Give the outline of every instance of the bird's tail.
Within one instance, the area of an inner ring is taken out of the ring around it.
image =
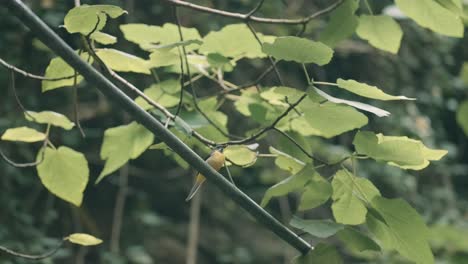
[[[204,182],[205,181],[205,177],[200,174],[198,174],[195,179],[195,183],[194,184],[185,201],[187,201],[191,200],[198,191]]]

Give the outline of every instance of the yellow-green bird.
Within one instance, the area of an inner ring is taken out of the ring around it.
[[[225,160],[225,156],[223,153],[223,147],[219,147],[215,149],[214,149],[210,155],[206,160],[207,163],[213,168],[217,171],[218,171],[224,166]],[[194,184],[186,199],[186,201],[188,201],[194,197],[194,196],[200,188],[205,181],[206,179],[201,173],[197,173]]]

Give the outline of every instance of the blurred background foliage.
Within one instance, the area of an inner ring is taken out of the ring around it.
[[[77,130],[56,132],[51,135],[54,141],[85,153],[90,163],[91,177],[82,207],[77,208],[53,196],[41,184],[34,168],[16,169],[0,161],[0,244],[24,252],[43,252],[57,244],[62,236],[75,232],[87,232],[103,239],[105,243],[97,247],[87,248],[68,245],[54,257],[39,263],[185,263],[190,204],[183,201],[192,181],[193,171],[166,157],[162,151],[150,150],[127,166],[129,176],[127,184],[116,172],[98,185],[92,185],[103,165],[99,153],[104,129],[128,122],[129,118],[88,83],[82,83],[79,87],[81,121],[87,136],[84,140]],[[371,47],[363,41],[352,38],[337,45],[332,62],[324,67],[313,66],[314,78],[333,82],[338,78],[350,78],[378,86],[391,94],[402,94],[419,100],[394,103],[376,103],[392,113],[391,117],[379,118],[369,115],[368,129],[390,135],[403,135],[422,140],[427,146],[449,150],[448,156],[421,171],[408,171],[371,161],[359,161],[358,175],[370,178],[386,197],[404,197],[423,215],[431,230],[433,251],[441,263],[468,263],[468,138],[456,122],[456,111],[460,103],[468,97],[468,83],[459,77],[463,62],[468,59],[467,38],[459,39],[443,37],[420,27],[408,20],[399,20],[405,34],[397,57]],[[288,263],[296,252],[257,223],[213,186],[208,183],[203,192],[200,226],[199,263]],[[9,63],[41,75],[54,55],[4,8],[0,6],[0,56]],[[137,46],[124,40],[118,25],[131,22],[158,25],[173,21],[170,7],[161,1],[135,0],[116,1],[81,1],[90,4],[115,4],[127,10],[130,14],[108,23],[105,31],[119,38],[116,48],[138,55],[142,52]],[[16,77],[17,88],[22,101],[31,111],[52,110],[73,116],[72,95],[69,89],[59,89],[42,94],[39,81]],[[238,186],[256,201],[260,201],[267,187],[290,174],[273,166],[274,159],[260,158],[254,166],[245,169],[233,168],[232,174]],[[73,47],[79,48],[80,40],[59,27],[67,11],[73,7],[73,1],[40,0],[26,1],[39,16]],[[307,15],[326,6],[329,1],[271,0],[265,2],[257,16],[290,18]],[[8,70],[0,69],[0,82],[3,86],[0,107],[0,131],[26,123],[8,85]],[[187,27],[196,27],[202,35],[236,21],[180,8],[181,24]],[[314,152],[324,155],[339,155],[351,149],[352,132],[327,140],[311,137],[306,142]],[[265,60],[241,60],[234,71],[226,76],[236,84],[252,80],[268,66]],[[111,236],[116,198],[123,183],[127,194],[119,247],[112,246]],[[40,146],[2,142],[0,147],[12,160],[31,162]],[[197,4],[238,12],[248,12],[257,2],[250,0],[198,0]],[[296,209],[298,198],[291,194],[287,199],[279,199],[268,206],[268,210],[286,224]],[[279,68],[287,84],[292,87],[306,85],[300,66],[280,62]],[[300,26],[254,25],[258,32],[280,36],[296,34]],[[250,121],[239,115],[229,116],[228,127],[233,134],[241,134],[252,127]],[[305,36],[316,39],[327,18],[311,21]],[[125,73],[128,79],[139,87],[147,87],[153,82],[150,77]],[[373,263],[405,263],[392,254],[377,257]],[[304,214],[316,218],[332,216],[329,209],[316,209]],[[355,256],[348,252],[344,263],[364,263],[367,255]],[[289,142],[275,139],[275,146],[286,153],[292,149]],[[208,87],[199,93],[207,96],[216,84],[203,80],[198,87]],[[376,14],[392,1],[371,1]],[[28,263],[1,254],[0,263]],[[276,84],[273,74],[262,83],[266,86]],[[306,240],[316,244],[317,239],[305,236]]]

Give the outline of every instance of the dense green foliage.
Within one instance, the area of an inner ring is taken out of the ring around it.
[[[295,263],[395,263],[399,262],[432,263],[438,259],[453,263],[463,263],[468,260],[467,239],[462,234],[466,221],[466,153],[468,130],[468,67],[465,63],[464,8],[460,0],[403,0],[387,1],[345,0],[336,8],[311,21],[302,34],[293,26],[235,21],[178,7],[179,19],[171,15],[173,7],[166,3],[124,1],[115,5],[83,5],[75,7],[44,1],[33,9],[66,39],[85,61],[96,66],[133,98],[138,105],[156,117],[188,145],[203,156],[215,146],[222,144],[236,185],[300,234],[315,247],[309,254],[293,258]],[[33,160],[32,168],[2,167],[0,224],[8,228],[0,231],[0,245],[41,252],[65,236],[69,242],[86,246],[110,242],[110,252],[106,247],[62,249],[52,258],[74,260],[78,263],[183,263],[187,223],[195,221],[183,201],[192,174],[187,163],[151,133],[94,90],[92,85],[37,40],[28,36],[27,46],[14,46],[25,38],[16,20],[0,8],[8,27],[2,28],[0,58],[32,72],[44,72],[47,80],[31,80],[12,73],[17,82],[8,81],[8,71],[0,71],[0,81],[11,86],[2,109],[2,149],[15,160]],[[231,202],[212,187],[206,186],[201,213],[199,256],[200,263],[280,263],[297,255],[292,249],[277,250],[288,245],[258,227]],[[322,10],[327,4],[304,3],[302,10],[279,1],[267,1],[254,15],[269,17],[285,8],[284,16],[310,15],[306,10]],[[213,2],[217,8],[248,11],[255,4],[220,1],[200,1],[207,5]],[[21,104],[38,111],[17,111],[16,91],[20,93]],[[113,72],[121,73],[130,84],[113,79]],[[261,79],[251,84],[271,64],[276,65]],[[119,214],[117,207],[126,198],[129,205]],[[12,257],[1,255],[0,260],[15,262]],[[124,221],[122,231],[115,229],[118,221]],[[139,93],[127,88],[133,85],[141,89]]]

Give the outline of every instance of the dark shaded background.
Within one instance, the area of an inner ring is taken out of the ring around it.
[[[147,151],[143,156],[129,164],[128,192],[124,214],[119,252],[110,250],[111,225],[115,219],[113,211],[122,177],[117,174],[108,177],[98,185],[93,184],[104,163],[98,158],[104,129],[128,122],[128,117],[87,82],[79,86],[81,121],[87,136],[84,140],[76,129],[68,132],[56,131],[51,135],[54,143],[66,145],[85,153],[90,163],[91,176],[82,207],[76,208],[52,195],[42,186],[34,168],[16,169],[0,161],[0,244],[24,252],[43,252],[56,244],[61,237],[74,232],[84,232],[96,235],[106,241],[101,246],[87,248],[68,245],[53,258],[40,263],[184,263],[189,219],[189,204],[184,201],[192,180],[193,171],[181,167],[158,151]],[[313,67],[313,77],[334,82],[338,77],[349,78],[379,86],[390,94],[402,94],[419,100],[401,103],[372,103],[392,112],[391,117],[379,118],[371,117],[367,129],[390,135],[404,135],[422,140],[427,146],[448,149],[449,155],[420,172],[406,171],[371,161],[360,161],[359,174],[370,178],[386,197],[404,197],[419,211],[430,225],[443,223],[466,230],[468,189],[468,167],[467,138],[455,122],[455,111],[460,101],[468,98],[467,85],[457,78],[462,64],[467,58],[466,40],[442,37],[422,28],[407,20],[401,22],[405,34],[398,57],[377,50],[360,40],[354,38],[344,42],[337,47],[333,61],[327,67]],[[202,197],[199,255],[199,263],[288,263],[297,252],[258,224],[241,209],[223,195],[213,186],[206,184]],[[4,8],[0,6],[0,57],[12,64],[31,72],[42,74],[53,55]],[[101,3],[118,5],[129,11],[129,15],[109,22],[104,31],[119,37],[119,42],[115,47],[137,55],[144,55],[135,45],[125,41],[117,26],[122,23],[134,22],[158,25],[173,21],[169,7],[161,1],[81,1],[85,3]],[[21,99],[30,111],[52,110],[72,116],[72,95],[70,89],[59,89],[41,94],[40,82],[16,76],[16,83]],[[232,173],[239,187],[258,202],[269,185],[288,175],[273,166],[273,160],[260,159],[255,166],[247,169],[233,169]],[[67,11],[73,7],[73,1],[40,0],[27,1],[34,11],[74,48],[80,47],[79,39],[59,28]],[[258,16],[292,18],[309,14],[328,5],[329,1],[271,0],[265,3]],[[27,123],[16,104],[11,90],[8,86],[8,71],[2,67],[0,71],[0,131]],[[180,8],[181,23],[185,26],[197,28],[202,35],[236,21]],[[465,263],[468,249],[454,244],[453,239],[464,241],[463,235],[451,239],[437,232],[434,236],[443,242],[433,246],[437,257],[451,263]],[[255,78],[267,65],[265,61],[240,61],[236,71],[226,76],[235,83],[244,83]],[[19,161],[32,161],[41,145],[20,144],[1,142],[0,147],[13,159]],[[238,12],[248,12],[257,1],[243,0],[202,0],[195,3]],[[352,149],[351,142],[353,133],[348,133],[328,141],[312,138],[309,143],[324,152],[342,148]],[[295,210],[295,196],[291,195],[289,200],[281,199],[271,204],[267,209],[280,219],[287,221]],[[280,63],[279,68],[287,84],[292,87],[305,85],[302,71],[297,65]],[[269,25],[254,25],[259,32],[277,35],[294,35],[300,27]],[[241,135],[247,128],[235,124],[250,125],[243,116],[229,117],[230,132]],[[316,38],[326,21],[325,17],[310,23],[306,37]],[[147,87],[152,81],[150,77],[126,73],[127,78],[139,87]],[[330,209],[320,209],[306,213],[312,217],[331,217]],[[393,263],[397,261],[392,255],[382,255],[371,263]],[[29,263],[0,254],[0,263]],[[201,95],[209,95],[216,85],[206,81],[198,85],[207,89]],[[367,261],[348,255],[345,263],[362,263]],[[373,1],[375,12],[391,1]],[[275,80],[272,75],[262,84],[274,86]],[[305,236],[314,244],[318,240]],[[282,147],[287,143],[275,142]]]

